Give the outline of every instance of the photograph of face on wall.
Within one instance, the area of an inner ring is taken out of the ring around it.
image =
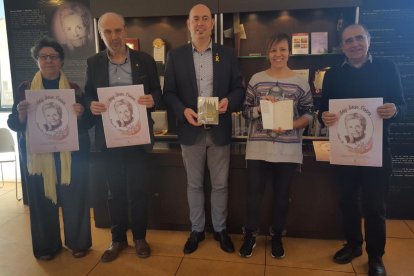
[[[105,103],[107,110],[102,116],[105,136],[107,147],[119,147],[146,144],[150,144],[150,138],[147,115],[146,106],[138,104],[138,98],[144,94],[143,85],[132,85],[130,86],[111,87],[103,88],[98,88],[98,95],[99,101]]]
[[[79,149],[78,139],[77,120],[75,113],[73,111],[73,105],[75,102],[75,93],[73,89],[58,90],[50,89],[48,90],[26,90],[26,99],[30,104],[28,116],[28,124],[27,128],[29,141],[29,149],[31,153],[59,152],[60,151],[73,151]]]
[[[67,2],[57,8],[53,16],[51,24],[52,24],[53,35],[58,42],[67,49],[69,55],[71,52],[88,51],[90,47],[94,47],[94,41],[93,22],[90,10],[81,3],[73,2]]]
[[[334,164],[382,167],[382,129],[383,125],[382,119],[377,115],[376,108],[382,105],[382,98],[370,98],[368,99],[352,99],[330,100],[329,105],[329,112],[337,114],[338,118],[338,122],[329,128],[329,137],[331,144],[330,164]]]

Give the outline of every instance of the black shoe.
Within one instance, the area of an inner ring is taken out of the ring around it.
[[[85,257],[88,253],[88,249],[84,250],[73,250],[72,252],[72,256],[75,258],[81,258]]]
[[[149,245],[146,241],[145,239],[137,239],[139,240],[134,240],[136,253],[140,258],[146,258],[150,256],[151,252],[150,246]]]
[[[284,249],[283,246],[281,239],[281,237],[273,236],[272,239],[272,247],[271,254],[273,258],[277,258],[280,259],[284,257],[285,255]]]
[[[242,257],[246,257],[244,258],[250,257],[252,256],[252,252],[256,245],[256,233],[253,232],[244,228],[243,227],[243,231],[244,237],[243,236],[244,241],[240,249],[239,254]]]
[[[49,261],[51,260],[56,256],[52,254],[48,254],[50,255],[44,255],[38,256],[36,257],[38,260],[45,261]]]
[[[194,252],[198,247],[198,243],[204,240],[205,239],[205,235],[204,231],[202,232],[192,231],[186,243],[185,244],[183,251],[185,254],[189,254]]]
[[[214,238],[215,240],[220,242],[220,246],[222,250],[228,253],[231,253],[235,251],[233,243],[230,237],[226,231],[227,230],[223,230],[220,232],[214,232]]]
[[[381,257],[369,257],[369,263],[368,261],[369,266],[369,270],[368,275],[371,276],[386,276],[387,274]]]
[[[333,258],[336,263],[343,264],[349,263],[354,259],[352,258],[358,257],[362,255],[362,247],[359,245],[353,245],[348,243],[346,244],[345,244],[343,248],[336,252]]]
[[[124,241],[120,242],[112,242],[111,244],[101,257],[101,262],[106,263],[106,262],[110,262],[116,259],[122,250],[123,250],[128,247],[128,245],[127,241]]]

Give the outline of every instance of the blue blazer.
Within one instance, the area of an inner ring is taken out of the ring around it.
[[[155,62],[151,56],[143,52],[140,52],[129,49],[131,62],[132,78],[133,84],[143,84],[145,93],[152,95],[156,106],[160,100],[162,94]],[[87,59],[87,68],[85,90],[87,102],[87,107],[91,108],[89,104],[93,101],[98,101],[97,88],[104,87],[109,87],[108,57],[106,49],[105,50]],[[97,150],[100,150],[106,147],[105,138],[103,129],[102,116],[95,116],[95,145]],[[147,110],[151,139],[152,145],[154,140],[153,133],[153,122],[151,118],[151,110],[147,109]],[[149,151],[153,146],[149,145],[145,147]]]
[[[180,144],[189,145],[194,144],[199,133],[204,130],[200,127],[193,126],[189,124],[184,116],[184,112],[185,108],[190,108],[197,112],[197,103],[198,91],[194,65],[192,44],[188,44],[172,50],[168,53],[164,81],[164,101],[175,114],[178,122],[177,131]],[[242,83],[242,77],[238,66],[238,62],[233,50],[230,48],[215,44],[212,44],[213,71],[213,96],[217,97],[220,99],[227,98],[229,101],[227,112],[219,115],[219,125],[213,125],[211,131],[216,145],[225,145],[231,143],[232,127],[231,113],[240,110],[244,99],[244,89]]]

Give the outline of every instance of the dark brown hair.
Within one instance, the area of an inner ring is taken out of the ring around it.
[[[288,44],[289,54],[291,51],[291,39],[289,35],[285,33],[279,33],[271,36],[268,40],[266,46],[266,55],[268,54],[270,50],[274,43],[278,43],[285,40],[286,42],[287,40]]]

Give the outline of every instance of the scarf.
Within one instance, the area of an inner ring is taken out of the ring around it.
[[[45,196],[55,204],[57,204],[57,194],[56,189],[57,179],[54,155],[53,153],[30,153],[27,150],[27,164],[29,175],[39,175],[43,176],[44,190]],[[61,180],[61,185],[69,185],[71,180],[71,152],[60,152]],[[35,75],[30,86],[30,90],[40,90],[44,89],[40,70]],[[59,89],[70,89],[70,85],[68,80],[62,71],[60,72]],[[27,134],[26,135],[26,141],[28,141]],[[26,144],[28,149],[28,145]]]

